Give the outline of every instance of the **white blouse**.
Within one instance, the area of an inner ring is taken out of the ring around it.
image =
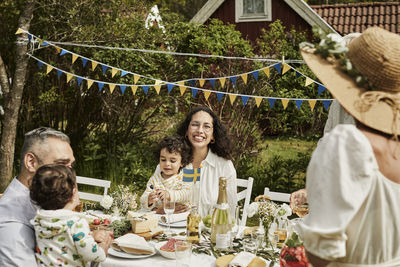
[[[315,150],[307,170],[307,188],[310,213],[304,219],[304,224],[300,226],[301,233],[306,249],[311,253],[323,259],[333,261],[329,266],[400,266],[400,214],[399,210],[400,198],[400,184],[395,183],[383,176],[379,169],[371,146],[367,137],[353,125],[339,125],[324,137]]]

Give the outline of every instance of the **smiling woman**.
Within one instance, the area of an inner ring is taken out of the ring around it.
[[[232,146],[225,127],[222,124],[220,120],[209,108],[203,107],[198,107],[193,110],[187,115],[186,119],[182,122],[177,131],[178,135],[184,137],[186,142],[192,147],[192,162],[185,166],[186,169],[197,169],[200,173],[200,192],[199,203],[192,203],[198,207],[199,214],[203,217],[207,215],[209,208],[217,203],[218,191],[218,182],[220,177],[227,177],[227,194],[228,202],[232,211],[237,204],[237,196],[236,171],[231,160],[231,154]]]

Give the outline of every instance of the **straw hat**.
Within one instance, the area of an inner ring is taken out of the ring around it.
[[[357,85],[352,77],[347,74],[342,70],[337,62],[329,62],[309,49],[302,49],[301,53],[306,63],[319,79],[339,102],[347,112],[360,122],[372,128],[385,133],[395,135],[399,135],[400,127],[400,36],[378,27],[373,27],[368,29],[355,39],[348,46],[347,57],[355,68],[367,79],[374,89],[369,91]]]

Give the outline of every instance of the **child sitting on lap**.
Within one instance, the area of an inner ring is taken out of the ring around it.
[[[59,266],[63,265],[74,266],[88,266],[87,263],[91,261],[101,262],[105,260],[106,256],[105,251],[107,247],[102,248],[102,243],[97,244],[91,235],[88,223],[81,215],[73,210],[79,203],[79,199],[76,181],[76,177],[74,171],[68,167],[61,165],[44,165],[38,169],[32,181],[30,189],[30,194],[32,201],[40,207],[35,218],[30,221],[35,228],[36,244],[36,250],[35,254],[39,266]]]
[[[155,154],[159,162],[160,167],[158,172],[156,171],[152,177],[148,181],[145,192],[141,195],[140,202],[142,203],[142,207],[149,208],[153,208],[158,201],[168,200],[183,204],[187,204],[190,200],[190,186],[182,181],[183,174],[182,171],[182,167],[187,165],[190,161],[191,155],[190,147],[186,144],[182,138],[177,136],[172,136],[168,137],[165,137],[159,144]]]

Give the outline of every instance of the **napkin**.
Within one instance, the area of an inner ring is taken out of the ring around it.
[[[186,221],[189,214],[189,212],[185,212],[183,213],[175,214],[171,214],[169,217],[169,223],[173,223],[182,221]],[[168,223],[168,216],[166,215],[162,215],[160,219],[163,223]]]
[[[111,245],[112,248],[119,251],[123,251],[127,253],[136,254],[153,254],[154,252],[154,248],[149,245],[144,238],[135,234],[133,234],[129,233],[114,240]]]
[[[229,264],[228,266],[231,267],[247,267],[250,263],[250,262],[257,256],[253,254],[248,252],[241,252],[237,254]]]

